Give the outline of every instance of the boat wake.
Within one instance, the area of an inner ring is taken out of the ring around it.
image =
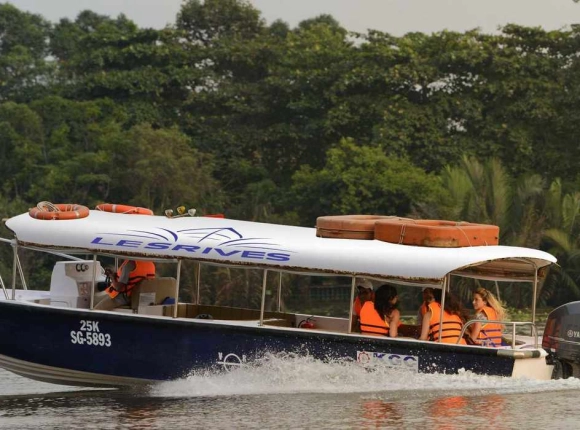
[[[290,354],[277,354],[268,356],[254,364],[236,368],[231,371],[212,371],[194,372],[186,378],[176,381],[162,383],[152,387],[149,395],[156,397],[192,397],[275,394],[316,393],[379,393],[386,392],[394,396],[406,393],[421,393],[426,396],[448,394],[460,395],[462,394],[477,395],[529,393],[580,389],[580,379],[573,378],[545,381],[478,375],[466,371],[453,375],[431,374],[421,374],[393,368],[379,367],[368,370],[351,361],[342,360],[323,362],[310,357],[298,356]]]

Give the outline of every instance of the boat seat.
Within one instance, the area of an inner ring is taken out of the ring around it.
[[[139,307],[142,295],[147,294],[155,293],[155,298],[153,302],[149,302],[148,304],[159,305],[168,297],[175,299],[176,285],[176,279],[172,277],[160,277],[162,278],[145,279],[135,286],[131,296],[131,307],[134,311]]]

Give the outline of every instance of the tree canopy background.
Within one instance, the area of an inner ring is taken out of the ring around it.
[[[267,25],[258,9],[241,0],[185,0],[174,24],[159,30],[139,27],[126,16],[111,17],[84,10],[75,20],[63,19],[56,23],[0,2],[0,213],[7,218],[43,200],[81,203],[90,206],[106,201],[148,206],[156,212],[182,204],[199,209],[197,213],[222,212],[232,218],[313,226],[318,215],[370,213],[495,223],[501,227],[502,243],[546,249],[558,257],[560,264],[544,283],[539,300],[552,305],[580,297],[580,172],[576,164],[580,157],[580,25],[555,32],[509,24],[496,35],[468,32],[410,33],[398,38],[383,32],[351,33],[328,14],[308,19],[293,28],[281,20]],[[507,295],[514,300],[524,300],[516,289]]]

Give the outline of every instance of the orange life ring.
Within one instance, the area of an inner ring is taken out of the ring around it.
[[[104,203],[96,206],[96,210],[115,213],[126,214],[149,215],[154,215],[153,211],[147,208],[116,204],[108,203]]]
[[[400,218],[390,216],[370,215],[340,215],[336,216],[322,216],[317,218],[316,227],[316,233],[317,237],[330,238],[357,239],[362,240],[373,240],[375,237],[375,223],[380,220],[387,219],[398,219]]]
[[[79,219],[87,217],[90,212],[88,207],[75,204],[54,204],[47,202],[40,202],[37,206],[29,210],[29,215],[35,219],[46,220],[68,220]]]
[[[499,227],[494,225],[438,220],[421,220],[399,219],[391,219],[389,220],[378,220],[375,224],[375,239],[387,242],[409,245],[435,247],[462,247],[495,245],[499,244]]]

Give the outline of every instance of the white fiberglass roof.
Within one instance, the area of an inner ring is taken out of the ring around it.
[[[14,233],[19,244],[69,252],[89,252],[169,259],[186,258],[217,264],[240,265],[303,272],[319,272],[403,280],[420,283],[437,283],[449,273],[463,274],[485,278],[532,279],[536,269],[556,262],[555,257],[542,251],[526,248],[502,246],[487,246],[456,248],[433,248],[401,245],[372,240],[328,239],[316,237],[315,228],[309,228],[204,217],[169,218],[160,216],[123,215],[92,210],[87,218],[72,220],[36,220],[26,213],[9,219],[6,224]]]

